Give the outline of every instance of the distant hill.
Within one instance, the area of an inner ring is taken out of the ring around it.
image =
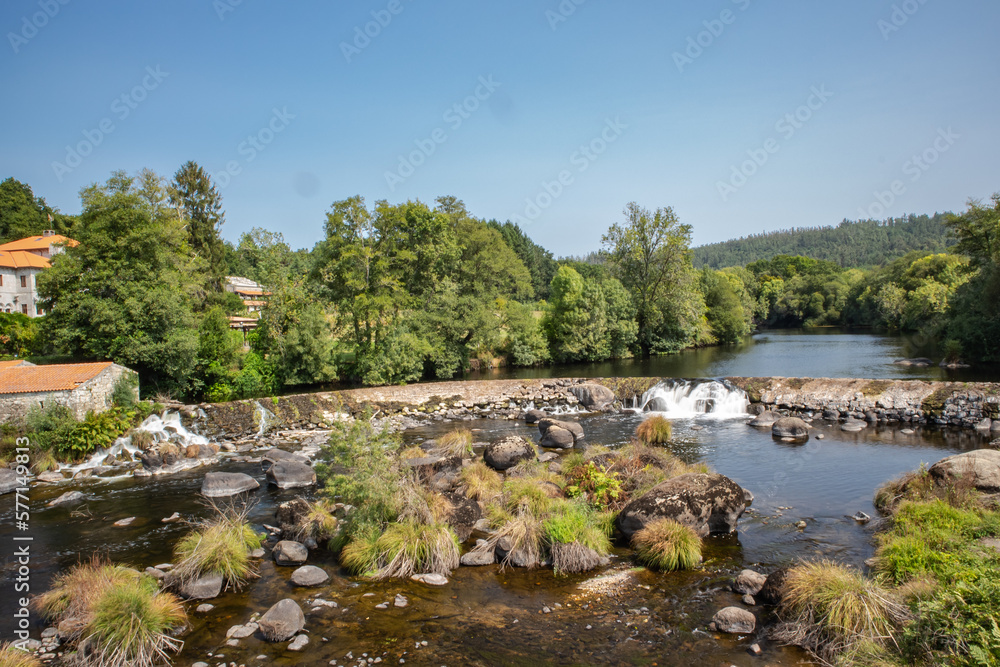
[[[695,267],[709,266],[716,269],[731,266],[739,266],[780,255],[800,255],[835,262],[844,267],[859,267],[881,265],[914,250],[941,252],[954,243],[943,224],[949,213],[937,213],[933,216],[915,215],[881,221],[872,220],[852,221],[846,220],[835,227],[797,228],[764,233],[693,248],[692,259]]]

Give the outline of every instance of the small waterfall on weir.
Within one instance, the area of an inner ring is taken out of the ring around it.
[[[270,423],[274,423],[275,419],[275,415],[264,407],[258,400],[254,402],[255,408],[254,419],[258,426],[257,438],[260,438],[265,434]]]
[[[701,415],[724,418],[746,416],[749,405],[749,401],[745,392],[726,381],[708,380],[665,380],[650,388],[633,405],[634,412],[659,412],[669,417],[680,418]]]

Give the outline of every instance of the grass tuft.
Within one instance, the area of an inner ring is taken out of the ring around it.
[[[543,524],[547,540],[551,546],[552,561],[556,573],[575,573],[587,571],[598,566],[602,557],[611,552],[611,544],[607,530],[608,524],[589,506],[580,502],[563,502],[558,505],[556,510]]]
[[[480,460],[463,468],[460,474],[461,481],[466,487],[466,494],[468,498],[485,502],[490,502],[500,495],[503,487],[503,477]]]
[[[80,621],[79,631],[83,630],[84,625],[92,615],[92,606],[104,591],[113,586],[120,584],[134,585],[141,577],[138,571],[122,566],[113,565],[95,557],[88,562],[77,564],[55,578],[50,589],[35,600],[35,606],[45,618],[54,623],[67,619],[74,618]],[[80,633],[76,633],[70,639],[77,639]]]
[[[215,518],[204,522],[178,542],[174,550],[176,565],[172,573],[178,581],[192,581],[207,575],[221,575],[229,586],[239,589],[257,574],[249,554],[261,546],[261,538],[246,521],[245,512],[235,513],[221,513]]]
[[[0,667],[41,667],[42,663],[30,653],[16,648],[10,644],[5,644],[0,649]]]
[[[309,510],[294,527],[291,537],[297,541],[303,542],[307,539],[312,538],[319,544],[325,543],[334,538],[338,532],[339,523],[334,514],[334,503],[327,500],[320,500],[309,504]]]
[[[159,592],[157,581],[149,577],[143,577],[138,584],[119,582],[107,589],[94,606],[94,615],[88,629],[87,645],[96,648],[96,658],[88,662],[99,667],[144,667],[169,662],[169,653],[179,651],[184,642],[169,636],[168,632],[186,623],[186,615],[180,600],[171,594]]]
[[[414,445],[401,450],[400,454],[400,458],[404,460],[424,458],[430,454],[419,446]]]
[[[639,561],[650,568],[666,571],[693,568],[702,561],[702,544],[701,539],[695,530],[672,519],[662,518],[651,522],[633,535],[632,540]]]
[[[641,442],[648,445],[656,444],[659,445],[666,444],[670,439],[672,435],[671,423],[666,418],[661,415],[655,415],[645,419],[636,429],[635,434],[636,438]]]
[[[410,518],[391,525],[382,530],[375,526],[366,526],[357,531],[351,541],[341,552],[341,563],[354,573],[379,579],[406,578],[419,573],[434,573],[448,575],[459,566],[460,546],[457,537],[448,525],[442,523],[422,524]]]
[[[448,432],[437,439],[433,451],[436,455],[447,457],[451,457],[468,458],[473,456],[473,446],[472,448],[473,437],[471,431],[467,429],[458,429]]]

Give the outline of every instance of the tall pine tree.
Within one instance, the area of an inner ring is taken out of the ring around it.
[[[186,225],[189,236],[189,243],[194,252],[206,261],[210,271],[212,287],[221,291],[227,265],[225,246],[220,234],[221,226],[224,222],[225,215],[222,209],[222,198],[207,172],[194,161],[187,161],[176,173],[169,189],[170,202]]]

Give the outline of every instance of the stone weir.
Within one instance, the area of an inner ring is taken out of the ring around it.
[[[633,404],[645,391],[665,380],[661,378],[570,378],[560,379],[457,381],[343,390],[186,407],[185,414],[200,417],[205,434],[238,437],[260,432],[262,418],[268,431],[275,426],[288,429],[325,428],[345,415],[358,416],[368,413],[379,419],[409,420],[490,418],[517,419],[532,408],[558,413],[614,409]],[[1000,420],[1000,383],[953,383],[924,381],[762,377],[731,377],[724,380],[747,393],[749,400],[759,409],[775,409],[790,413],[810,413],[830,419],[853,417],[873,421],[939,424],[990,429],[989,420]]]

